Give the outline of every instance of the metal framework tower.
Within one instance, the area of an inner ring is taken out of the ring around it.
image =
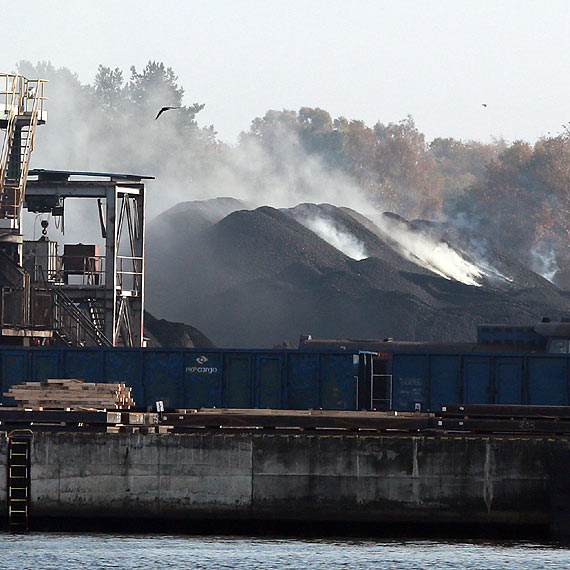
[[[78,323],[83,329],[83,339],[72,339],[74,343],[120,346],[142,346],[144,319],[144,262],[145,196],[143,180],[151,177],[124,174],[34,170],[30,174],[26,202],[27,209],[34,212],[49,212],[56,215],[62,211],[65,199],[88,198],[97,200],[102,237],[105,241],[105,255],[99,255],[95,245],[73,244],[65,245],[61,265],[52,264],[53,270],[43,271],[47,283],[54,294],[56,329],[67,329],[66,320],[74,304]]]
[[[14,344],[39,344],[62,343],[72,346],[98,345],[121,346],[142,346],[144,321],[144,259],[145,193],[143,180],[151,177],[122,174],[40,170],[27,171],[33,146],[36,126],[46,122],[44,80],[29,80],[20,75],[0,74],[0,129],[4,131],[0,162],[0,342]],[[25,241],[23,237],[23,209],[37,213],[50,214],[63,222],[65,200],[90,197],[97,203],[104,253],[100,255],[97,244],[64,244],[62,256],[58,251],[60,245],[44,236],[38,240]]]

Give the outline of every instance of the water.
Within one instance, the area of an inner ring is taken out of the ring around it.
[[[546,569],[567,570],[570,566],[570,548],[551,545],[518,542],[446,541],[326,540],[264,539],[241,537],[195,537],[104,534],[96,535],[49,533],[33,533],[28,535],[0,534],[0,567],[4,570],[53,570],[143,569],[147,568],[209,570],[235,569],[240,570],[341,570],[445,570],[450,569],[473,570],[531,570]]]

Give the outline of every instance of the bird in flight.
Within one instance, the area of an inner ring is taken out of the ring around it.
[[[179,106],[164,106],[166,107],[162,107],[155,118],[155,120],[157,120],[163,112],[173,109],[177,109],[182,108]]]
[[[485,103],[482,104],[483,107],[487,107],[487,104]]]

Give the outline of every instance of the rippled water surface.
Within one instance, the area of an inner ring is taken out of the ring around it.
[[[416,570],[431,569],[502,570],[570,569],[570,549],[552,545],[521,543],[411,541],[262,539],[238,537],[192,537],[145,535],[81,535],[50,533],[33,533],[20,536],[0,533],[0,565],[3,570],[104,569],[188,568],[209,570],[220,569],[289,569],[293,570],[316,569],[355,569]]]

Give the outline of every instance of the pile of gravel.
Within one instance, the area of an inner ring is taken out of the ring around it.
[[[145,336],[149,341],[149,346],[153,347],[174,348],[215,348],[215,346],[209,338],[196,328],[179,322],[172,322],[162,319],[157,319],[145,310]]]
[[[533,323],[545,315],[556,317],[569,315],[569,298],[549,282],[510,258],[495,244],[487,244],[485,263],[508,278],[484,278],[480,287],[446,279],[408,259],[389,233],[390,224],[377,223],[355,211],[326,204],[303,204],[291,209],[258,208],[254,210],[238,209],[243,204],[228,198],[179,204],[150,223],[147,244],[147,306],[155,314],[198,327],[219,346],[253,348],[295,343],[301,333],[311,333],[314,338],[392,338],[402,340],[444,342],[475,341],[476,324],[491,322],[518,324]],[[444,243],[466,259],[477,263],[484,257],[481,251],[469,252],[473,238],[443,225],[419,221],[410,222],[392,215],[389,222],[404,225],[406,230]],[[315,219],[324,220],[335,239],[350,236],[350,244],[359,243],[368,257],[356,260],[329,243],[332,239],[313,223]]]

